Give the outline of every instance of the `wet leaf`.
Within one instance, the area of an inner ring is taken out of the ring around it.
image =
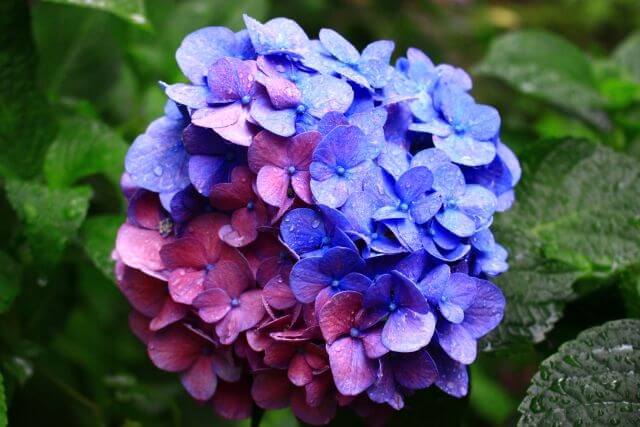
[[[83,225],[81,230],[82,244],[86,253],[98,269],[110,279],[114,279],[114,263],[111,258],[111,253],[113,249],[118,228],[124,221],[122,217],[113,215],[102,215],[89,217]]]
[[[609,322],[603,325],[586,330],[579,334],[575,340],[564,343],[555,354],[543,361],[528,390],[527,395],[519,407],[519,411],[522,415],[518,426],[595,425],[638,425],[640,421],[640,397],[637,392],[640,386],[640,319],[626,319]]]
[[[65,4],[98,9],[111,13],[124,19],[134,24],[145,27],[149,25],[145,12],[144,0],[44,0],[48,2]]]
[[[640,32],[635,32],[620,44],[613,54],[613,60],[624,69],[628,72],[631,77],[638,82],[640,82]]]
[[[51,189],[36,183],[13,180],[6,183],[6,190],[9,201],[24,226],[24,233],[33,252],[34,258],[38,264],[50,264],[58,261],[67,242],[75,236],[86,215],[92,193],[89,187],[77,187],[61,190]]]
[[[19,264],[12,258],[4,252],[0,251],[0,313],[6,312],[11,306],[20,289],[21,269]]]
[[[476,69],[477,73],[501,79],[519,91],[534,96],[579,116],[593,124],[602,127],[608,126],[608,120],[601,109],[603,103],[597,90],[594,72],[588,58],[574,45],[560,37],[546,32],[529,30],[510,33],[498,38],[492,42],[488,54]]]
[[[636,160],[607,148],[583,141],[569,139],[565,140],[550,140],[539,144],[523,157],[529,160],[524,165],[524,179],[517,191],[517,202],[511,211],[496,218],[495,231],[497,237],[509,250],[510,270],[496,280],[508,298],[504,322],[483,341],[487,347],[503,346],[518,341],[540,342],[561,316],[564,303],[578,297],[572,286],[576,278],[593,276],[609,276],[636,262],[640,257],[640,165]]]

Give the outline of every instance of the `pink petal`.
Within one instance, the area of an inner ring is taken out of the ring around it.
[[[287,282],[283,279],[281,275],[278,275],[270,280],[264,288],[264,299],[270,306],[277,310],[285,310],[294,306],[297,302]]]
[[[205,290],[204,283],[204,273],[200,270],[178,269],[169,274],[168,287],[171,297],[175,302],[190,305],[197,296]]]
[[[267,371],[265,372],[257,373],[254,377],[253,383],[251,389],[251,394],[256,403],[260,408],[269,410],[283,408],[289,405],[290,396],[292,388],[285,375],[280,371]]]
[[[289,184],[289,175],[287,171],[278,167],[270,165],[266,165],[261,168],[257,176],[256,187],[257,185],[257,192],[263,201],[269,204],[269,205],[279,207],[287,196],[287,192]]]
[[[365,353],[364,346],[361,340],[352,338],[348,336],[336,341],[327,347],[331,369],[337,389],[341,393],[345,395],[358,395],[372,385],[376,381],[377,361],[368,358]]]
[[[166,297],[165,302],[158,314],[153,318],[149,326],[152,331],[157,331],[184,318],[188,312],[188,306],[174,302],[170,297]]]
[[[224,290],[216,288],[204,292],[198,295],[193,301],[193,306],[198,310],[198,314],[203,321],[209,323],[215,323],[224,317],[231,309],[231,299]]]
[[[237,338],[238,334],[251,328],[257,324],[262,318],[265,312],[262,302],[262,291],[258,290],[243,292],[239,299],[239,305],[231,310],[227,314],[216,326],[216,332],[219,337],[222,344],[227,345],[232,343]]]
[[[301,354],[295,354],[291,360],[289,365],[287,374],[290,381],[295,385],[300,387],[304,386],[308,384],[312,381],[313,377],[313,373],[311,367],[307,363],[305,357]]]
[[[197,400],[207,400],[211,398],[215,392],[217,384],[217,378],[213,370],[212,360],[211,357],[204,356],[200,356],[190,368],[181,375],[181,382],[190,395]]]
[[[282,169],[289,166],[289,161],[287,149],[289,142],[287,138],[280,137],[267,131],[261,131],[254,137],[253,142],[249,148],[248,153],[248,160],[249,166],[254,173],[258,173],[261,168],[267,165],[272,165]]]
[[[327,354],[325,348],[311,343],[307,343],[304,348],[305,358],[310,367],[316,371],[326,368],[328,365]]]
[[[319,315],[319,324],[323,335],[329,346],[338,338],[343,335],[348,334],[355,323],[355,319],[362,306],[362,294],[351,291],[340,292],[333,296],[322,308]]]
[[[289,342],[282,342],[274,341],[265,349],[264,360],[265,364],[271,367],[281,369],[286,369],[290,362],[298,347],[294,344]]]
[[[215,264],[211,270],[207,273],[206,280],[206,289],[219,288],[225,290],[229,297],[236,298],[251,285],[252,278],[246,266],[232,261],[222,260]]]
[[[133,310],[129,313],[128,322],[130,328],[136,337],[145,344],[147,344],[153,333],[149,328],[150,319],[137,311]]]
[[[333,385],[333,381],[330,373],[328,371],[324,374],[315,376],[311,382],[305,386],[306,397],[306,401],[309,406],[314,407],[319,406],[331,390]]]
[[[226,419],[233,420],[240,420],[250,417],[253,405],[249,385],[246,380],[242,380],[232,383],[224,382],[220,382],[212,400],[213,408],[218,415]]]
[[[291,184],[295,192],[305,203],[312,204],[313,202],[310,185],[310,173],[307,171],[299,171],[293,175],[291,180]]]
[[[194,334],[179,324],[175,324],[154,334],[149,341],[148,346],[148,353],[153,363],[160,369],[171,372],[178,372],[183,371],[190,367],[201,354],[206,341]]]
[[[310,165],[313,152],[320,140],[322,135],[316,131],[312,131],[299,134],[293,137],[287,147],[288,149],[288,155],[296,169],[306,171]]]
[[[237,122],[228,126],[214,128],[215,132],[225,139],[236,144],[247,147],[251,145],[254,132],[254,127],[250,124],[252,121],[248,108],[242,108],[239,115]]]
[[[228,382],[233,382],[237,381],[241,378],[242,370],[242,366],[235,363],[232,350],[230,347],[223,347],[218,349],[212,354],[213,366],[214,371],[219,378]]]
[[[362,335],[362,339],[366,353],[369,358],[376,359],[381,357],[385,354],[389,352],[389,350],[382,342],[381,336],[382,328],[375,328],[375,329],[366,331],[366,333]]]
[[[205,267],[207,263],[207,259],[204,247],[198,240],[189,237],[185,237],[164,245],[160,251],[160,255],[164,263],[169,269],[184,268],[190,268],[201,269]]]
[[[148,229],[158,230],[159,224],[162,219],[161,213],[162,209],[158,195],[148,191],[140,191],[135,197],[131,199],[129,206],[129,218],[132,218],[137,226]]]
[[[142,314],[148,317],[155,317],[161,309],[167,296],[165,283],[157,279],[145,274],[138,270],[125,266],[122,273],[122,277],[118,284],[120,289],[132,306]]]
[[[295,416],[304,422],[313,425],[324,425],[329,423],[334,418],[337,407],[336,397],[330,396],[323,400],[318,406],[314,407],[307,404],[305,397],[304,389],[298,389],[294,391],[291,400],[291,408]]]
[[[160,257],[160,250],[162,246],[172,241],[172,238],[163,238],[157,231],[151,230],[141,229],[125,223],[119,229],[116,240],[116,250],[119,255],[121,261],[128,266],[140,270],[149,275],[163,279],[165,266]]]
[[[232,211],[246,206],[248,202],[254,198],[254,193],[252,188],[254,176],[248,168],[243,166],[238,166],[233,169],[229,183],[222,183],[214,185],[210,196],[212,205],[218,209]]]
[[[231,220],[231,224],[223,226],[219,231],[219,235],[222,240],[229,245],[235,247],[242,247],[254,242],[258,235],[258,226],[263,224],[258,223],[255,212],[245,208],[234,211]]]
[[[199,216],[188,224],[184,236],[187,237],[192,237],[198,240],[203,246],[208,262],[216,262],[220,254],[223,244],[219,238],[218,233],[219,229],[224,225],[228,223],[228,217],[224,215],[216,213],[211,213]]]
[[[241,103],[233,103],[224,107],[205,108],[199,109],[193,113],[191,120],[194,125],[217,130],[217,128],[230,126],[236,124],[239,120],[242,113],[243,107]]]

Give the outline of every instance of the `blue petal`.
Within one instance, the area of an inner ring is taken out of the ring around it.
[[[444,138],[433,136],[433,142],[436,147],[446,152],[452,161],[459,164],[467,166],[479,166],[488,164],[494,159],[496,152],[495,144],[492,142],[482,141],[478,141],[469,136],[454,134]]]
[[[482,337],[498,325],[503,318],[505,303],[505,299],[501,290],[489,281],[479,279],[475,279],[477,286],[477,295],[473,302],[465,311],[465,318],[463,325],[470,335],[476,339]]]
[[[205,83],[204,78],[207,74],[209,67],[219,59],[225,56],[234,56],[238,50],[237,40],[235,34],[227,28],[223,27],[206,27],[187,35],[176,52],[176,59],[184,75],[188,77],[195,85],[202,85]]]
[[[349,108],[354,98],[354,92],[350,85],[344,81],[331,76],[319,74],[300,82],[299,87],[302,94],[302,103],[307,109],[308,113],[317,118],[321,118],[327,113],[331,111],[335,111],[343,113]]]
[[[444,351],[453,359],[459,362],[467,365],[472,363],[475,359],[477,355],[477,345],[476,341],[466,329],[462,325],[449,323],[444,321],[438,323],[436,330],[436,334],[438,342]]]
[[[256,52],[261,55],[277,53],[285,53],[298,56],[305,51],[309,40],[303,29],[294,21],[284,18],[275,18],[263,24],[247,15],[243,15],[244,21],[248,32]]]
[[[177,103],[181,104],[194,109],[207,107],[207,102],[208,88],[205,86],[192,85],[179,83],[168,86],[165,90],[167,96]]]
[[[361,56],[362,60],[377,60],[384,63],[388,64],[391,58],[395,45],[393,41],[387,40],[380,40],[371,43],[365,47],[363,51]]]
[[[210,196],[212,186],[221,182],[225,182],[229,171],[225,164],[224,158],[213,156],[193,155],[189,160],[189,177],[191,182],[198,192],[206,197]]]
[[[181,141],[183,124],[163,117],[151,123],[145,134],[138,136],[128,151],[125,161],[126,171],[130,174],[131,178],[138,186],[154,192],[172,192],[180,190],[189,185],[188,168],[188,156]]]
[[[446,199],[457,198],[463,195],[465,191],[465,179],[463,174],[459,167],[450,163],[446,163],[433,170],[433,188]]]
[[[381,146],[381,152],[377,159],[377,163],[387,172],[397,179],[406,171],[408,171],[411,160],[411,155],[403,146],[392,143],[388,143]]]
[[[433,177],[430,171],[425,167],[415,167],[404,173],[398,180],[395,185],[395,191],[402,202],[409,203],[413,201],[430,189],[433,181]]]
[[[413,202],[410,211],[412,217],[417,224],[423,224],[430,220],[440,209],[442,205],[442,198],[439,193],[433,193],[421,196]]]
[[[390,273],[394,279],[392,291],[393,300],[397,305],[399,307],[403,307],[419,313],[426,314],[429,310],[429,305],[427,301],[420,291],[416,284],[401,273],[395,270]]]
[[[346,64],[354,64],[359,60],[360,55],[357,49],[347,40],[334,30],[330,29],[321,29],[319,33],[319,39],[325,49],[342,62]]]
[[[436,148],[430,148],[421,151],[415,154],[411,162],[412,167],[420,166],[424,166],[428,168],[433,172],[442,165],[449,164],[450,160],[445,152]]]
[[[485,188],[478,185],[467,185],[464,193],[457,201],[458,209],[465,213],[468,217],[472,218],[477,228],[479,228],[488,222],[494,213],[497,202],[495,195]]]
[[[320,268],[325,274],[337,279],[341,279],[351,272],[360,270],[364,268],[365,264],[364,260],[360,257],[358,253],[348,248],[337,247],[330,249],[324,254],[320,263]]]
[[[415,132],[427,133],[443,137],[450,135],[452,132],[450,125],[438,118],[434,118],[429,121],[425,123],[413,123],[409,125],[408,129]]]
[[[260,96],[253,101],[250,108],[251,117],[263,128],[277,135],[286,137],[294,135],[296,131],[296,111],[293,109],[286,109],[278,110],[274,108],[269,100],[267,96]]]
[[[445,209],[444,211],[437,214],[436,217],[438,221],[443,227],[459,237],[470,237],[476,230],[476,225],[473,219],[468,216],[464,213],[457,209]]]
[[[495,241],[494,237],[492,233],[489,229],[485,229],[477,232],[471,237],[470,242],[474,248],[482,252],[489,252],[493,250],[495,245]]]
[[[485,141],[494,138],[499,132],[501,121],[498,111],[494,107],[483,105],[476,105],[468,112],[467,124],[468,132],[474,139]]]
[[[318,249],[322,246],[326,231],[320,214],[314,210],[307,208],[299,208],[291,211],[285,215],[281,224],[280,231],[282,239],[286,245],[299,255]]]
[[[390,81],[393,75],[393,68],[388,63],[377,60],[361,60],[358,64],[358,70],[361,75],[365,77],[371,86],[376,89],[381,89]]]
[[[440,264],[429,271],[419,283],[419,288],[424,296],[428,298],[432,303],[437,304],[439,301],[446,287],[451,275],[450,268],[447,264]]]
[[[417,351],[429,344],[433,335],[435,327],[435,318],[432,313],[420,314],[408,309],[401,308],[391,313],[386,322],[382,334],[382,341],[384,345],[392,351],[404,353],[408,353]]]

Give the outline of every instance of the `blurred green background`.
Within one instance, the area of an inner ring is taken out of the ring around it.
[[[3,181],[6,194],[0,194],[0,360],[10,426],[206,426],[231,424],[215,418],[211,409],[192,402],[183,391],[176,376],[156,370],[149,361],[142,345],[132,336],[127,325],[128,306],[110,278],[109,251],[115,229],[122,219],[123,205],[116,185],[127,146],[162,111],[165,97],[156,81],[183,82],[173,55],[185,34],[206,25],[223,25],[240,30],[244,12],[260,20],[282,15],[297,20],[313,37],[321,27],[333,27],[361,48],[370,41],[384,38],[396,40],[396,57],[412,46],[423,49],[437,62],[447,62],[469,69],[474,76],[474,94],[481,102],[496,105],[503,116],[503,140],[518,153],[539,138],[581,136],[640,158],[640,86],[612,64],[612,52],[640,26],[639,0],[540,0],[502,1],[446,0],[164,0],[110,1],[116,13],[66,4],[74,1],[0,1],[3,51],[0,57],[1,100],[0,127],[20,116],[18,128],[3,148],[8,159],[0,165],[2,175],[31,181]],[[422,392],[391,425],[513,425],[518,418],[516,409],[541,361],[584,328],[627,315],[623,294],[596,287],[577,303],[568,303],[563,317],[544,343],[523,345],[482,355],[472,369],[471,396],[458,402],[435,391]],[[595,112],[582,100],[557,99],[551,86],[546,92],[519,86],[482,61],[502,34],[532,28],[550,31],[576,46],[555,45],[555,39],[522,51],[553,68],[565,54],[586,62],[593,73],[592,87],[604,105]],[[264,414],[262,426],[295,426],[296,422],[287,410]],[[347,414],[335,424],[354,425]],[[638,57],[635,64],[623,64],[640,72]],[[31,141],[48,140],[43,149]],[[81,143],[95,141],[89,149]]]

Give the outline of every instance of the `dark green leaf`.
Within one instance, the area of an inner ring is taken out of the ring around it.
[[[127,149],[127,145],[121,137],[104,124],[96,120],[83,117],[72,117],[61,122],[57,137],[46,155],[44,166],[44,173],[49,185],[57,188],[70,186],[79,179],[97,173],[103,173],[115,183],[118,183]]]
[[[20,289],[21,272],[20,267],[11,257],[4,252],[0,252],[0,313],[7,311],[11,306]]]
[[[640,32],[636,32],[625,40],[615,51],[613,55],[613,60],[629,73],[630,76],[640,83]]]
[[[517,201],[511,212],[497,217],[496,232],[498,239],[506,245],[510,253],[510,271],[496,280],[505,292],[507,306],[503,323],[484,342],[489,346],[501,346],[518,339],[540,342],[562,314],[563,304],[578,296],[571,285],[578,277],[607,276],[623,269],[640,259],[640,165],[637,161],[606,148],[582,141],[570,140],[541,142],[536,149],[522,157],[530,160],[524,164],[525,179],[517,192]]]
[[[145,12],[144,0],[101,0],[97,1],[75,0],[44,0],[48,2],[66,4],[99,9],[113,14],[127,20],[132,23],[143,26],[148,26],[148,21]]]
[[[7,405],[6,401],[4,385],[2,373],[0,373],[0,427],[6,427],[8,423],[7,412]]]
[[[602,101],[597,91],[593,69],[587,57],[573,44],[555,35],[541,31],[530,30],[511,33],[498,38],[492,42],[489,52],[483,61],[476,69],[478,73],[495,77],[503,80],[521,92],[540,98],[563,109],[576,114],[594,124],[605,127],[609,122],[601,110]]]
[[[62,190],[50,189],[39,184],[13,180],[6,183],[7,196],[11,204],[24,226],[27,239],[33,251],[37,263],[55,263],[59,258],[68,240],[75,236],[86,215],[92,193],[89,187],[78,187]]]
[[[37,174],[40,170],[45,153],[55,134],[55,124],[44,95],[36,86],[37,61],[30,28],[30,18],[27,2],[20,0],[3,0],[0,4],[0,27],[4,29],[0,34],[0,106],[0,176],[28,178]]]
[[[640,385],[640,319],[626,319],[609,322],[582,332],[577,338],[562,345],[556,354],[543,361],[528,390],[527,395],[518,409],[522,415],[518,426],[597,425],[638,425],[640,421],[640,396],[638,392]]]
[[[634,265],[622,273],[619,282],[619,286],[621,291],[624,304],[626,308],[627,315],[631,317],[636,317],[640,318],[640,265]]]
[[[108,277],[113,279],[113,262],[111,258],[111,252],[113,248],[118,228],[123,223],[124,219],[118,216],[103,215],[101,216],[92,216],[86,220],[81,229],[82,243],[85,251],[96,267]]]

